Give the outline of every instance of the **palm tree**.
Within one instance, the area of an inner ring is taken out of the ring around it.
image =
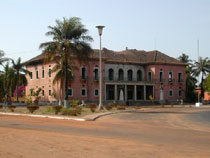
[[[182,52],[182,56],[181,54],[177,59],[182,62],[186,64],[188,64],[192,61],[189,59],[189,56],[183,53]]]
[[[12,61],[12,65],[13,65],[12,67],[14,70],[16,81],[16,101],[18,102],[19,93],[18,86],[19,88],[20,79],[23,80],[24,80],[22,73],[27,74],[31,75],[30,74],[28,70],[26,70],[25,65],[25,63],[21,63],[21,58],[19,57],[16,62],[13,60]]]
[[[93,41],[92,37],[91,37],[87,35],[88,31],[82,23],[81,24],[80,18],[74,17],[68,19],[64,18],[63,17],[63,21],[57,20],[56,21],[56,25],[54,26],[49,26],[50,31],[49,31],[45,34],[48,36],[52,36],[53,40],[53,41],[42,43],[40,44],[40,48],[44,48],[43,53],[47,54],[49,60],[53,60],[58,54],[62,54],[66,57],[64,58],[65,66],[65,96],[64,105],[65,107],[69,107],[68,94],[68,83],[69,79],[68,72],[68,65],[73,63],[71,62],[73,57],[79,60],[80,61],[89,61],[87,60],[92,50],[88,42]]]
[[[207,57],[203,59],[202,57],[199,57],[198,61],[194,61],[194,64],[192,64],[192,74],[197,77],[200,76],[201,73],[201,85],[200,83],[201,89],[201,98],[205,97],[204,96],[203,85],[204,78],[207,74],[208,73],[210,72],[210,62],[208,58]]]
[[[64,78],[65,74],[65,63],[63,58],[65,58],[61,56],[61,59],[59,60],[55,60],[56,64],[53,68],[52,71],[53,74],[55,72],[56,73],[54,79],[53,78],[53,83],[54,85],[59,82],[60,82],[60,98],[59,103],[61,106],[63,96],[62,95],[64,84],[65,76]],[[73,75],[72,68],[69,64],[68,66],[68,73],[69,79],[68,77],[69,81],[68,81],[70,84],[73,78]]]
[[[10,64],[8,62],[4,67],[4,71],[1,73],[3,77],[3,85],[6,97],[6,101],[8,102],[8,100],[12,95],[13,92],[15,88],[15,78],[14,69],[8,65]]]
[[[0,65],[1,65],[5,62],[9,60],[9,59],[4,57],[5,53],[4,55],[4,51],[0,50]]]

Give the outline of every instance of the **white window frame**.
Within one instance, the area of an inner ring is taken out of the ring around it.
[[[70,96],[69,94],[67,95],[71,97],[72,95],[73,97],[73,88],[68,88],[68,90],[71,89],[72,93]]]
[[[82,88],[81,91],[81,95],[82,97],[86,97],[87,96],[87,92],[86,88]],[[82,91],[85,90],[85,95],[82,94]]]
[[[95,89],[94,90],[94,96],[97,97],[99,96],[99,89],[97,88]],[[95,91],[98,90],[98,95],[95,95]]]

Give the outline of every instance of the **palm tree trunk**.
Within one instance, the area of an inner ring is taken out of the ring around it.
[[[19,102],[19,94],[18,90],[19,84],[19,73],[17,71],[17,77],[16,90],[16,101]]]
[[[68,99],[68,49],[66,46],[65,55],[65,92],[64,107],[68,108],[69,107],[70,107]]]

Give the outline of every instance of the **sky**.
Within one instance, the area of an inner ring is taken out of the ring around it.
[[[38,55],[43,51],[39,49],[40,43],[53,40],[45,35],[48,30],[48,26],[54,26],[56,19],[75,17],[80,17],[82,22],[89,31],[89,35],[95,40],[91,43],[92,48],[99,49],[99,37],[98,32],[95,26],[100,25],[105,25],[102,36],[102,47],[117,51],[125,50],[127,48],[149,51],[154,50],[158,50],[168,55],[176,58],[183,53],[189,55],[190,59],[196,60],[198,56],[197,49],[197,42],[199,39],[199,55],[203,57],[210,57],[210,0],[0,0],[0,50],[4,51],[6,56],[16,60],[19,56],[24,61],[28,60]]]

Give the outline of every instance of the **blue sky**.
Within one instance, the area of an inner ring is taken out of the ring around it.
[[[5,0],[0,2],[0,49],[5,51],[7,57],[10,57],[16,59],[20,56],[23,61],[27,60],[41,53],[39,49],[39,44],[51,40],[51,38],[45,36],[49,25],[54,25],[56,19],[61,19],[64,17],[71,17],[76,16],[81,18],[83,23],[89,31],[89,34],[95,39],[91,44],[93,48],[99,48],[99,39],[97,30],[94,26],[99,25],[105,25],[102,37],[102,46],[112,50],[123,50],[127,47],[133,49],[145,50],[147,51],[156,49],[172,57],[178,57],[181,53],[185,53],[189,55],[191,59],[197,59],[197,39],[199,39],[200,45],[200,56],[209,57],[210,49],[210,0],[124,0],[40,0],[17,0]]]

